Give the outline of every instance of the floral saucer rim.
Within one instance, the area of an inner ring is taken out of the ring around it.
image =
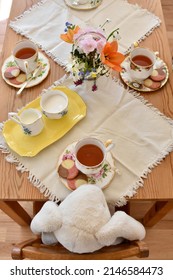
[[[42,66],[42,68],[39,75],[36,78],[32,79],[31,80],[27,85],[26,88],[29,88],[39,84],[47,77],[50,69],[50,64],[48,59],[43,53],[39,52],[38,53],[38,64],[41,64]],[[18,85],[11,82],[9,78],[8,80],[4,75],[4,73],[7,68],[8,67],[12,66],[16,66],[16,64],[13,59],[13,57],[12,55],[8,57],[4,62],[1,69],[2,75],[2,77],[6,83],[16,88],[21,88],[23,84],[24,83],[22,83]]]
[[[87,175],[89,184],[95,184],[101,188],[102,189],[106,188],[109,184],[113,178],[116,172],[115,161],[115,159],[110,151],[109,153],[108,151],[105,162],[101,171],[99,174],[95,174]],[[78,142],[73,142],[66,147],[59,157],[57,166],[57,170],[60,164],[61,164],[62,160],[69,158],[73,160],[75,159],[74,153],[73,152],[75,145]],[[72,189],[68,186],[67,179],[63,178],[57,173],[61,181],[69,190],[73,191],[73,189]]]
[[[67,6],[68,6],[73,9],[78,10],[90,10],[98,7],[102,2],[102,0],[96,0],[90,1],[90,3],[83,4],[79,5],[73,5],[71,0],[64,0]]]
[[[128,71],[128,64],[130,61],[130,59],[129,54],[125,59],[122,65],[123,70],[120,72],[120,76],[123,82],[129,87],[137,91],[143,92],[145,93],[150,92],[154,92],[162,88],[166,83],[168,79],[169,75],[169,73],[168,68],[166,64],[161,58],[157,56],[157,58],[156,62],[154,66],[154,69],[158,69],[157,64],[161,65],[161,68],[162,66],[164,70],[166,74],[166,75],[165,79],[160,82],[161,83],[160,87],[156,88],[157,89],[152,89],[148,87],[143,84],[138,82],[139,81],[131,80],[130,74],[129,76]]]

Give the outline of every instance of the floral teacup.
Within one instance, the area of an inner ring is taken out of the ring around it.
[[[75,163],[78,170],[87,175],[93,174],[97,174],[102,168],[106,158],[106,153],[111,150],[114,146],[114,144],[110,143],[107,147],[99,140],[96,138],[89,137],[79,140],[75,146],[74,152],[75,156]]]
[[[29,40],[22,40],[18,42],[17,42],[13,50],[13,54],[14,60],[20,69],[22,71],[26,73],[27,75],[34,71],[37,68],[38,64],[37,59],[38,61],[38,49],[36,45],[37,44],[35,44]]]
[[[138,48],[134,48],[130,54],[130,60],[129,71],[130,75],[134,80],[141,81],[147,79],[151,74],[153,70],[153,66],[154,66],[156,60],[156,56],[154,52],[148,49],[144,48],[136,47]]]

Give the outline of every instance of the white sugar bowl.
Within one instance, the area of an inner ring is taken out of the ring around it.
[[[68,111],[68,98],[66,94],[59,90],[50,90],[42,94],[40,101],[40,104],[42,112],[47,118],[52,119],[59,119],[66,115]]]

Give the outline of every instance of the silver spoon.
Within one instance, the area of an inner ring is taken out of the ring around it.
[[[22,86],[17,92],[17,93],[15,94],[20,95],[24,89],[32,79],[36,78],[39,74],[42,67],[41,65],[35,69],[33,73],[26,81]]]

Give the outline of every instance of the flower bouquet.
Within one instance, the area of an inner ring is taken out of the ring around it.
[[[78,26],[72,24],[66,21],[65,33],[60,35],[61,39],[68,43],[72,44],[71,58],[72,62],[72,70],[74,83],[77,85],[82,84],[84,79],[93,79],[93,84],[92,89],[93,91],[97,90],[96,80],[99,76],[106,75],[108,76],[112,70],[120,72],[122,70],[121,65],[124,59],[124,55],[118,52],[118,47],[117,38],[119,34],[117,29],[111,32],[107,39],[103,30],[103,26],[98,28],[87,27],[83,29]]]

